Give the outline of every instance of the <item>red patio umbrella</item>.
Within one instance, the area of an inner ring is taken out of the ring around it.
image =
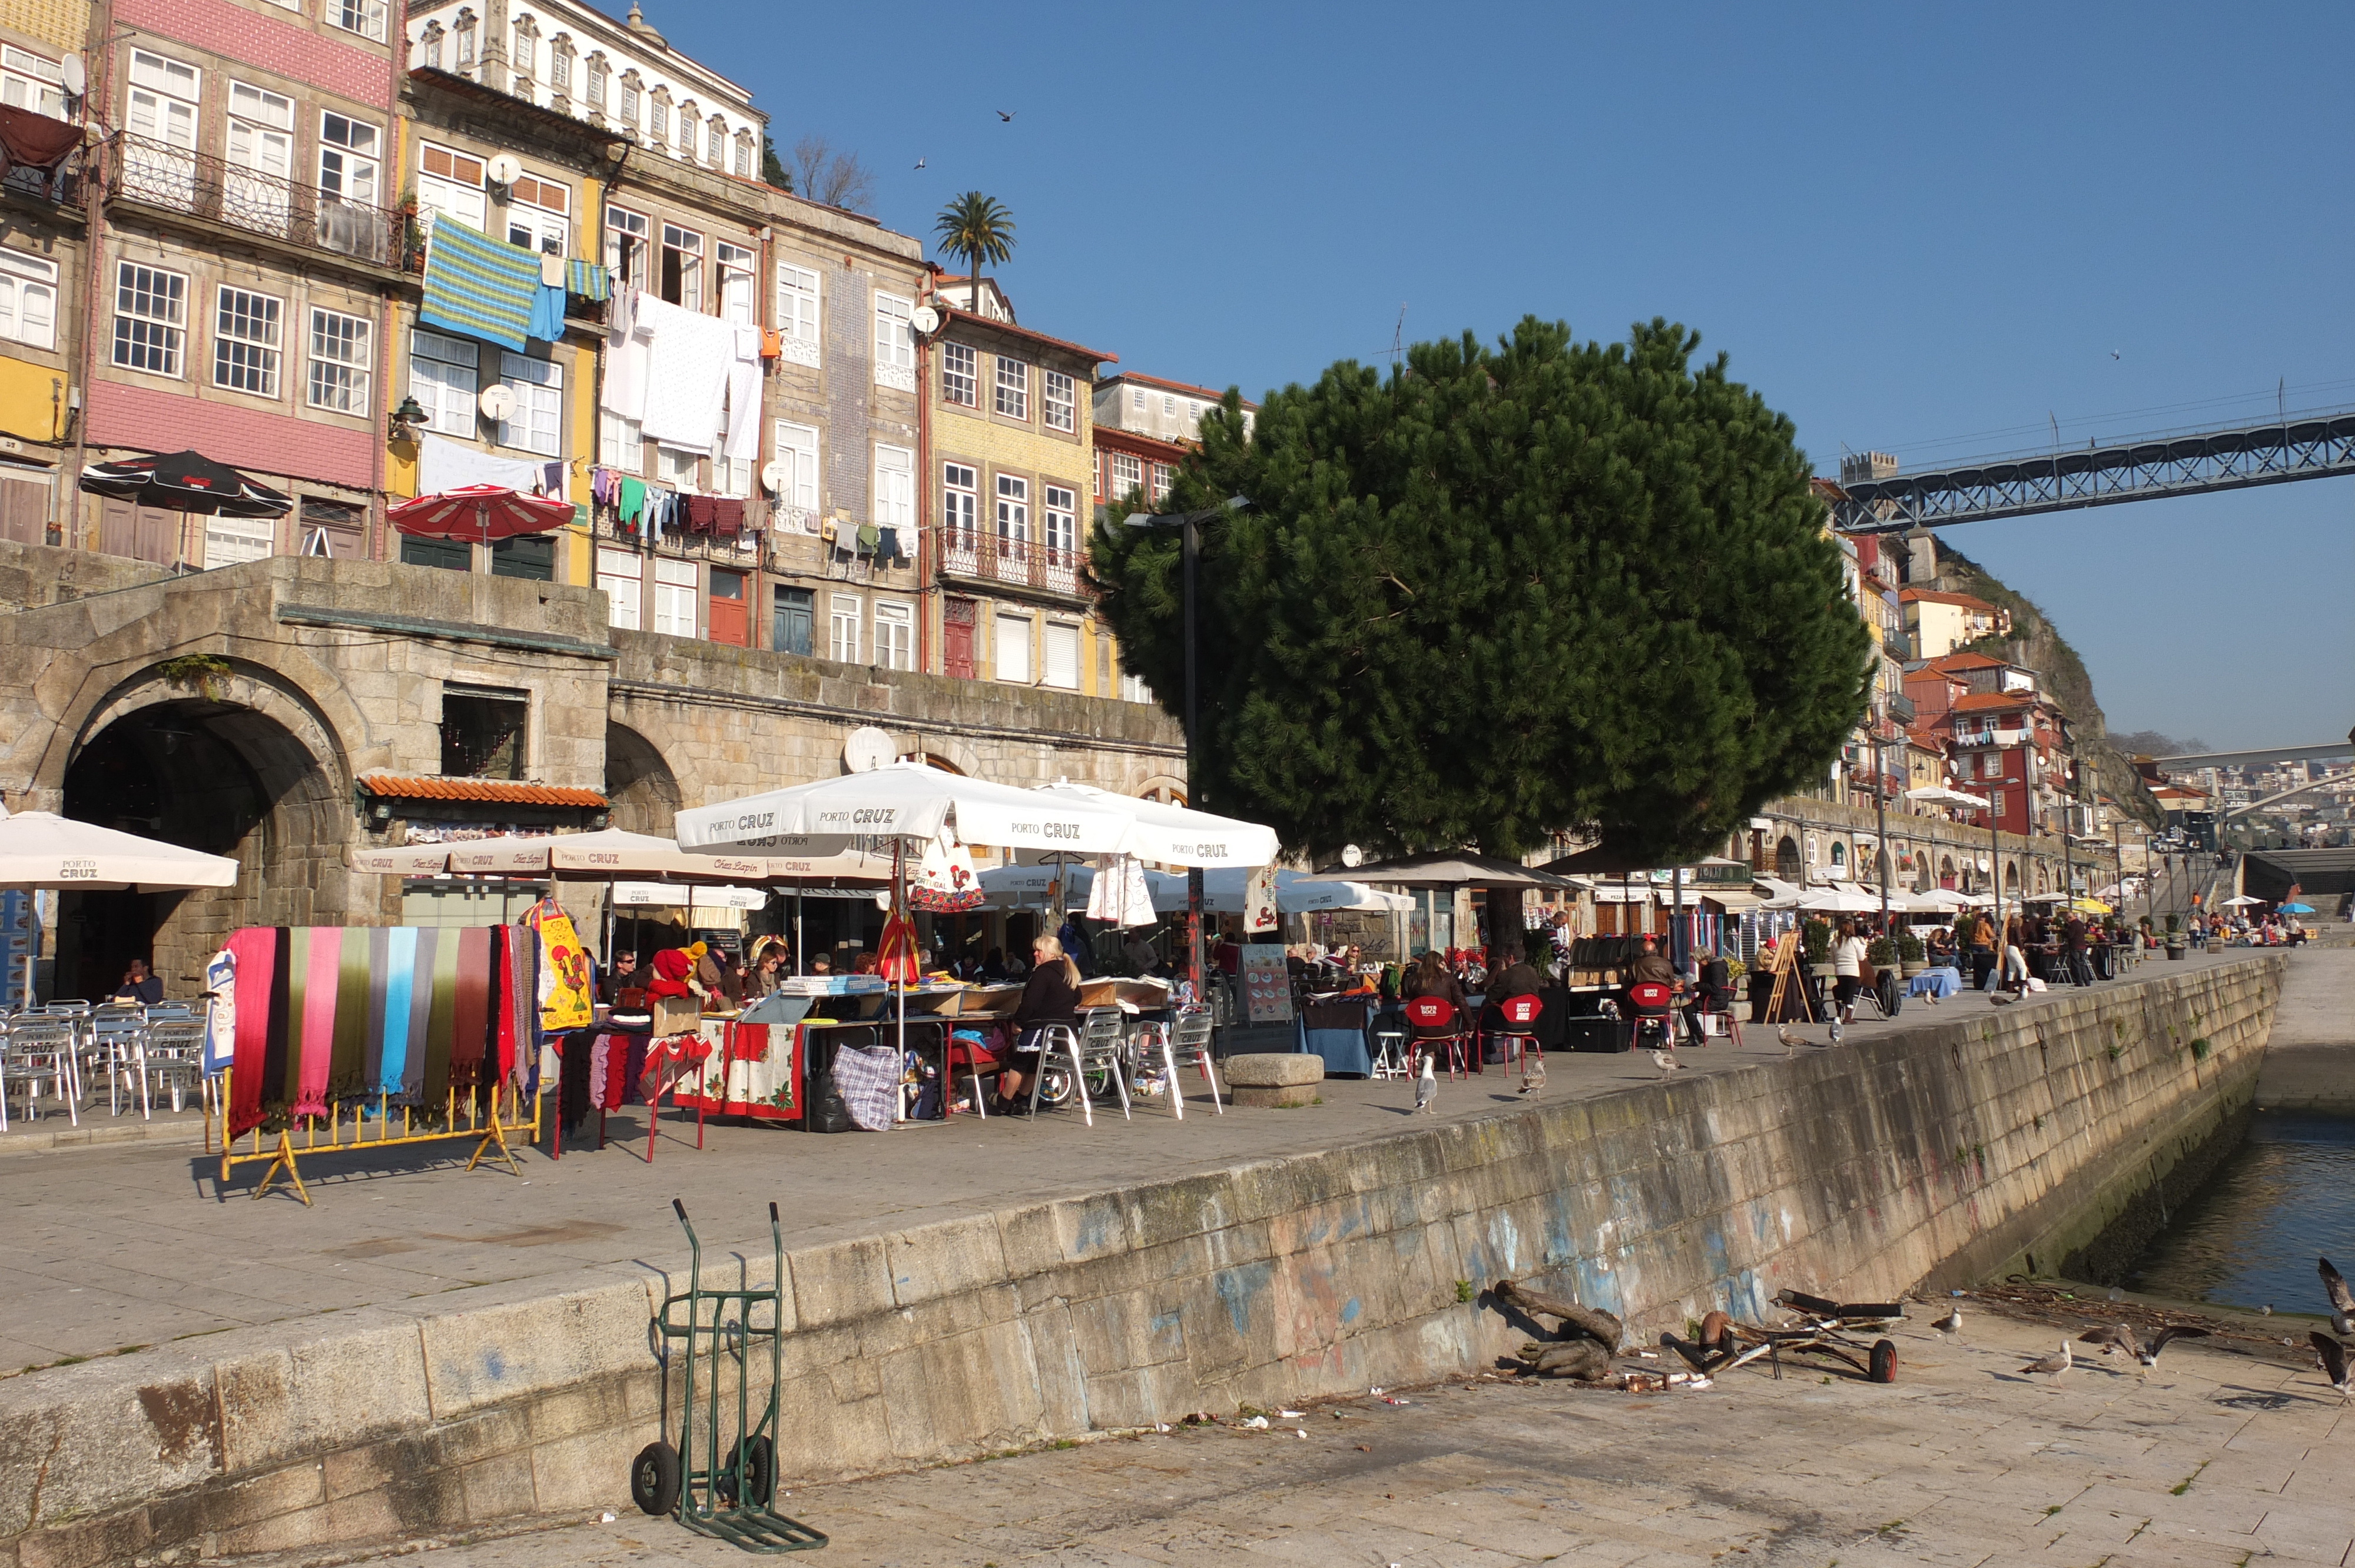
[[[575,515],[572,504],[561,500],[526,494],[506,486],[476,484],[418,497],[389,508],[387,516],[400,533],[413,536],[449,539],[485,544],[520,535],[548,533],[570,523]]]

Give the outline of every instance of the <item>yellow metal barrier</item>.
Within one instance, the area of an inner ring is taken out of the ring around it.
[[[390,1105],[389,1096],[380,1094],[372,1117],[363,1105],[346,1118],[343,1106],[331,1103],[327,1116],[300,1118],[303,1140],[297,1145],[295,1126],[281,1129],[272,1144],[258,1126],[242,1153],[226,1135],[227,1107],[232,1105],[233,1065],[222,1072],[218,1102],[221,1107],[220,1180],[226,1185],[236,1166],[267,1160],[269,1166],[252,1196],[261,1198],[282,1169],[304,1203],[311,1202],[300,1174],[296,1155],[384,1149],[471,1138],[477,1144],[465,1167],[470,1171],[493,1147],[518,1176],[508,1133],[523,1134],[526,1144],[536,1141],[540,1130],[540,1096],[531,1096],[527,1121],[517,1102],[525,1097],[509,1083],[494,1086],[486,1111],[474,1091],[448,1090],[441,1127],[423,1127],[416,1107]],[[212,1106],[208,1101],[205,1117],[206,1153],[215,1152]]]

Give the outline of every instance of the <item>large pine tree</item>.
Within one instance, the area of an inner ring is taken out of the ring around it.
[[[1202,732],[1197,746],[1200,804],[1275,825],[1291,847],[1324,854],[1350,841],[1380,853],[1465,845],[1508,854],[1540,846],[1551,831],[1598,826],[1613,842],[1661,859],[1710,849],[1771,796],[1819,779],[1864,705],[1870,649],[1789,421],[1726,375],[1724,356],[1693,368],[1698,334],[1657,319],[1620,344],[1573,344],[1568,326],[1527,318],[1492,352],[1473,338],[1416,345],[1390,377],[1349,361],[1268,397],[1248,438],[1235,393],[1212,413],[1165,510],[1206,508],[1240,493],[1254,504],[1206,525],[1199,612]],[[1128,529],[1117,503],[1094,532],[1092,569],[1127,663],[1178,713],[1184,696],[1178,542],[1174,532]]]

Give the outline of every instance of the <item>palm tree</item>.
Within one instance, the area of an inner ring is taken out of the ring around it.
[[[972,291],[968,307],[976,314],[980,314],[979,276],[983,262],[1002,263],[1011,256],[1016,226],[1008,211],[1000,203],[978,191],[969,191],[949,202],[936,217],[936,233],[943,253],[966,257],[970,266]]]

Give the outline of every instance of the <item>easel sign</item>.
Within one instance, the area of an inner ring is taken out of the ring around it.
[[[1817,1022],[1810,992],[1798,972],[1802,945],[1800,932],[1794,930],[1785,933],[1776,939],[1772,950],[1770,971],[1775,979],[1766,1014],[1767,1022],[1785,1022],[1784,1006],[1786,989],[1795,986],[1805,1022]]]

